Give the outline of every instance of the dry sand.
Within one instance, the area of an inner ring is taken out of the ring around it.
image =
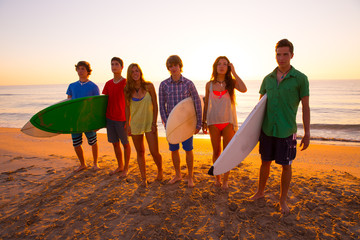
[[[194,166],[196,185],[194,189],[189,189],[184,181],[171,185],[165,183],[173,176],[172,163],[165,138],[160,138],[160,151],[163,157],[164,175],[164,182],[154,181],[156,174],[156,167],[147,150],[146,157],[148,179],[150,183],[147,188],[141,187],[140,174],[136,160],[136,153],[132,145],[129,176],[125,179],[109,176],[109,172],[116,167],[112,146],[108,143],[104,134],[99,134],[99,164],[102,170],[95,172],[89,169],[78,173],[72,172],[78,165],[69,135],[61,135],[46,139],[32,138],[21,133],[18,129],[0,128],[0,192],[0,239],[360,239],[360,147],[313,144],[305,152],[298,152],[298,156],[293,165],[293,177],[288,201],[291,213],[285,216],[280,214],[278,203],[281,167],[273,165],[267,188],[266,197],[257,201],[247,200],[256,190],[260,160],[257,147],[238,167],[231,171],[230,180],[230,190],[224,191],[215,187],[213,178],[206,173],[211,165],[211,145],[209,139],[195,139],[194,144]],[[92,160],[90,147],[83,145],[87,161],[91,166]],[[185,176],[187,170],[182,152],[182,170]]]

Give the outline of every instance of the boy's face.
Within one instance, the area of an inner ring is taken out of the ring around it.
[[[111,68],[112,72],[116,74],[117,72],[117,74],[121,74],[123,68],[119,62],[114,60],[114,61],[111,62]]]
[[[86,68],[87,67],[82,66],[78,66],[76,69],[77,72],[79,77],[82,78],[87,78],[88,76],[88,72]]]
[[[290,60],[292,59],[293,55],[290,51],[289,47],[280,47],[276,49],[276,60],[278,64],[279,67],[281,67],[285,68],[290,66]]]
[[[177,64],[169,64],[168,69],[171,75],[181,75],[181,70],[179,65]]]

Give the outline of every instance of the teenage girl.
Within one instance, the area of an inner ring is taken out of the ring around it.
[[[205,97],[202,127],[204,134],[209,130],[213,151],[213,155],[212,159],[214,163],[220,155],[221,151],[221,136],[223,139],[223,150],[226,147],[234,135],[238,128],[238,124],[237,122],[235,94],[234,89],[244,93],[247,89],[245,84],[242,80],[236,73],[234,67],[227,57],[223,56],[219,56],[215,61],[213,65],[213,70],[211,80],[206,85],[206,93]],[[221,175],[215,176],[215,185],[227,190],[228,184],[229,171],[223,175],[223,180],[221,183]]]
[[[137,154],[137,159],[141,175],[143,187],[147,185],[145,156],[144,133],[149,147],[149,149],[151,154],[157,166],[158,170],[157,180],[162,180],[163,176],[162,161],[162,157],[159,152],[157,126],[157,121],[158,111],[157,98],[154,86],[151,82],[147,82],[144,80],[142,71],[138,65],[133,63],[128,67],[127,76],[127,83],[125,88],[126,108],[126,124],[128,133],[132,138]]]

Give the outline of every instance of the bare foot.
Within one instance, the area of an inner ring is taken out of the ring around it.
[[[163,170],[161,169],[162,170],[158,170],[158,174],[156,180],[158,181],[162,181],[163,179]]]
[[[193,188],[195,186],[193,178],[190,178],[189,176],[188,181],[188,186],[189,188]]]
[[[123,169],[122,169],[118,167],[118,168],[114,170],[109,173],[110,176],[118,173],[123,171]]]
[[[257,200],[264,197],[266,195],[264,193],[260,193],[258,192],[256,193],[248,199],[252,200]]]
[[[229,189],[228,182],[224,182],[222,186],[220,187],[224,190],[228,190]]]
[[[125,178],[127,176],[128,172],[128,170],[124,170],[119,174],[119,178]]]
[[[74,173],[79,172],[83,170],[87,169],[87,166],[85,165],[80,165],[82,166],[78,166],[80,167],[73,171],[76,172]]]
[[[214,183],[215,186],[217,187],[221,187],[222,184],[220,184],[222,183],[216,180]]]
[[[97,164],[93,166],[92,169],[93,171],[97,171],[101,169],[100,168]]]
[[[147,180],[142,180],[142,183],[140,185],[141,187],[145,187],[145,189],[148,185],[148,184]]]
[[[173,184],[177,182],[182,180],[182,177],[175,176],[175,177],[167,183],[172,184]]]
[[[280,205],[281,213],[285,215],[286,215],[290,213],[290,210],[286,203],[286,202],[281,203],[280,201]]]

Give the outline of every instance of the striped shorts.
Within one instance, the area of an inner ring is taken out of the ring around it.
[[[85,132],[85,135],[87,139],[89,145],[92,146],[97,143],[97,136],[96,132],[92,131],[90,132]],[[73,133],[72,136],[73,145],[74,147],[81,146],[83,141],[82,138],[82,133]]]

